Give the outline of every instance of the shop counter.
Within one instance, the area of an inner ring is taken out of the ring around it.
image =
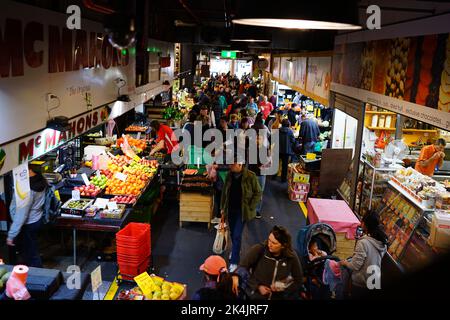
[[[77,231],[111,232],[115,233],[125,226],[129,219],[132,209],[127,209],[121,219],[108,219],[100,218],[100,213],[97,213],[96,217],[90,218],[85,217],[81,218],[72,218],[60,217],[57,219],[55,227],[60,228],[67,229],[71,229],[73,233],[73,259],[74,265],[77,265]]]

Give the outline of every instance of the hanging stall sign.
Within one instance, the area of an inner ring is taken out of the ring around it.
[[[445,130],[450,132],[450,113],[440,110],[424,107],[424,106],[401,100],[391,97],[365,90],[334,83],[332,83],[331,87],[333,91],[371,104],[396,113],[401,114],[407,117],[424,122]]]
[[[4,147],[5,153],[9,155],[5,160],[4,166],[0,172],[1,175],[11,170],[19,164],[35,159],[51,151],[65,143],[81,135],[89,130],[106,122],[108,118],[108,112],[106,108],[100,108],[98,109],[86,114],[75,118],[69,121],[71,130],[64,132],[56,131],[52,129],[46,129],[40,132],[19,140],[7,145]]]
[[[281,57],[275,57],[273,58],[273,62],[272,73],[274,78],[279,78],[280,76],[280,71]]]
[[[306,81],[307,61],[307,57],[296,57],[294,72],[294,83],[301,89],[305,90],[306,88]]]
[[[29,164],[25,163],[13,169],[13,176],[15,196],[16,204],[16,208],[22,208],[28,203],[30,194],[30,189],[29,174],[28,165]]]
[[[306,86],[306,91],[311,93],[324,99],[329,99],[329,95],[331,80],[331,65],[332,57],[308,57],[308,64]]]

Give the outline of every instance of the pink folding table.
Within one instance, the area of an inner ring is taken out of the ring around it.
[[[328,224],[333,228],[336,233],[345,233],[347,239],[355,239],[356,229],[361,223],[344,200],[334,200],[310,198],[307,203],[308,217],[311,224],[317,223],[319,222]]]

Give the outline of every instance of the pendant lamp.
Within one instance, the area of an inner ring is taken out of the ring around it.
[[[305,1],[301,0],[281,0],[268,2],[262,5],[261,1],[249,0],[237,1],[235,14],[232,20],[234,24],[247,25],[261,27],[270,27],[288,29],[311,30],[358,30],[363,28],[358,23],[358,8],[357,1],[352,0],[340,1],[334,1],[312,0]]]

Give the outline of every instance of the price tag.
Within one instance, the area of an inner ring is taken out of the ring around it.
[[[72,190],[72,199],[76,201],[80,200],[80,191],[78,190]]]
[[[91,277],[92,291],[95,292],[99,289],[102,284],[102,278],[101,267],[100,265],[91,273]]]
[[[118,172],[115,174],[115,178],[124,182],[126,181],[127,177],[127,175],[120,172]]]
[[[147,296],[151,294],[153,290],[152,289],[154,285],[154,283],[153,281],[147,272],[145,272],[134,278],[135,281],[138,285],[141,290],[142,290],[143,294]]]
[[[113,210],[117,210],[118,208],[117,203],[115,202],[108,202],[107,205],[108,209]]]
[[[137,140],[140,140],[141,138],[141,132],[138,132],[137,135]]]
[[[101,209],[105,209],[108,203],[109,203],[109,199],[97,198],[96,202],[95,202],[94,206]]]
[[[90,182],[86,174],[84,173],[81,175],[84,182],[86,186],[89,186],[90,184]]]

